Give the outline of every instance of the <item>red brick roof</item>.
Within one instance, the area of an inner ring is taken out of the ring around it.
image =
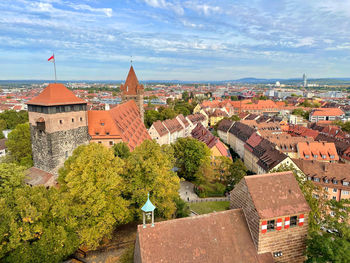
[[[271,253],[257,254],[242,208],[232,210],[191,217],[158,222],[152,228],[150,224],[144,229],[142,225],[138,225],[136,250],[138,250],[142,263],[165,262],[178,262],[209,263],[218,262],[222,263],[235,262],[252,262],[261,263],[274,262]]]
[[[301,191],[292,171],[286,172],[265,174],[261,175],[245,176],[243,180],[245,180],[250,195],[260,218],[265,219],[288,215],[291,215],[311,211]]]
[[[163,121],[163,124],[168,130],[171,134],[175,132],[180,131],[185,128],[183,128],[183,127],[176,118],[172,119],[168,119]]]
[[[122,138],[122,136],[121,132],[117,126],[117,125],[113,119],[109,111],[99,110],[101,111],[88,111],[88,127],[89,135],[90,135],[92,139],[115,139]]]
[[[53,174],[47,172],[42,170],[35,167],[31,167],[26,171],[26,175],[25,182],[26,183],[32,186],[37,186],[41,185],[44,186],[55,186],[56,184],[55,178]]]
[[[126,95],[135,95],[139,94],[139,92],[144,90],[143,85],[140,85],[138,81],[137,77],[133,68],[133,66],[131,66],[127,77],[124,86],[122,83],[121,87],[121,91]]]
[[[79,104],[83,104],[87,102],[75,96],[73,92],[66,88],[63,84],[57,83],[51,83],[37,96],[30,100],[30,101],[26,103],[32,105],[51,106],[58,105]]]
[[[142,122],[140,113],[138,108],[136,104],[133,100],[131,100],[124,103],[120,104],[109,111],[116,124],[121,132],[122,136],[122,140],[127,143],[130,149],[133,150],[136,146],[140,145],[143,141],[148,139],[151,140],[151,138],[143,122]]]

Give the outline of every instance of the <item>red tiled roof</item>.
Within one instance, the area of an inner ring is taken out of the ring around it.
[[[210,263],[216,262],[220,263],[237,262],[265,263],[274,262],[271,253],[258,254],[254,244],[242,209],[234,209],[232,210],[191,217],[177,219],[159,222],[156,222],[153,228],[150,224],[145,228],[141,225],[138,226],[137,233],[136,250],[136,254],[140,256],[140,262],[146,263],[161,262],[177,262]]]
[[[177,117],[179,120],[180,118],[180,120],[185,126],[186,127],[190,126],[189,125],[189,123],[186,119],[183,114],[179,114]]]
[[[124,86],[122,83],[120,90],[126,95],[135,95],[139,94],[139,92],[144,90],[143,85],[140,85],[138,81],[137,77],[133,68],[133,66],[131,66],[127,77]]]
[[[27,174],[24,182],[32,186],[40,186],[38,185],[47,186],[55,186],[56,184],[56,182],[53,174],[47,172],[42,170],[35,167],[30,167],[26,172]]]
[[[75,96],[73,92],[66,88],[63,84],[57,83],[51,83],[37,96],[30,100],[27,104],[31,105],[52,106],[57,105],[80,104],[84,104],[87,102]]]
[[[265,174],[261,175],[245,176],[243,180],[245,180],[250,195],[260,218],[265,219],[276,217],[301,213],[311,211],[300,189],[297,181],[292,171],[288,172],[284,172]]]
[[[101,139],[114,138],[112,139],[118,138],[122,138],[121,132],[117,126],[111,115],[109,111],[99,110],[95,111],[88,111],[88,127],[89,135],[90,135],[92,139]]]
[[[297,145],[298,152],[299,158],[306,160],[310,160],[329,161],[338,161],[339,157],[337,153],[336,148],[334,143],[326,142],[299,142]],[[333,156],[333,158],[330,157]]]
[[[163,121],[163,124],[168,130],[171,134],[175,132],[180,131],[184,128],[183,127],[176,118],[172,119],[168,119]]]
[[[342,110],[339,108],[317,108],[311,112],[311,116],[339,116],[344,114],[343,110]]]
[[[168,132],[167,128],[164,126],[160,120],[157,121],[152,124],[160,136],[163,136],[167,134]]]
[[[131,100],[124,103],[120,104],[109,111],[116,124],[121,132],[122,136],[122,140],[127,143],[130,149],[133,150],[137,146],[141,144],[145,140],[151,140],[151,138],[143,122],[142,122],[140,113],[138,108],[136,104],[133,100]]]

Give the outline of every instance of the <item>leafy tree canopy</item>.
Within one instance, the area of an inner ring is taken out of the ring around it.
[[[130,154],[130,150],[128,146],[125,142],[122,142],[115,144],[113,147],[114,152],[115,156],[122,158],[120,159],[125,159],[129,157],[131,153]]]

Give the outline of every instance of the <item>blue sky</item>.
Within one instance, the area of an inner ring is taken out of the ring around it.
[[[58,78],[68,80],[114,80],[125,79],[130,63],[130,56],[133,56],[134,66],[140,80],[155,80],[225,80],[246,77],[271,78],[284,78],[301,77],[304,72],[310,77],[350,77],[350,0],[219,0],[215,1],[195,0],[102,0],[0,0],[0,79],[52,79],[52,64],[46,61],[55,51]]]

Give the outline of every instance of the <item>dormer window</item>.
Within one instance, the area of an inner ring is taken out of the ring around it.
[[[316,182],[320,182],[320,179],[318,178],[314,178],[315,183]]]
[[[333,159],[336,157],[334,155],[330,155],[330,158]]]
[[[297,226],[297,216],[291,216],[290,219],[290,227],[294,227]]]
[[[343,185],[346,186],[350,185],[349,184],[349,182],[345,181],[343,181]]]
[[[106,132],[106,135],[110,135],[110,133],[108,132]]]
[[[304,157],[308,159],[310,156],[308,155],[304,155],[306,156]]]
[[[333,182],[333,184],[338,184],[338,181],[334,179]]]
[[[101,122],[101,126],[104,126],[106,124],[103,122]]]
[[[324,180],[325,183],[329,183],[329,181],[326,177]]]
[[[326,155],[322,155],[322,158],[325,159],[326,159]]]
[[[95,135],[99,135],[99,132],[95,132]]]
[[[318,157],[318,155],[314,155],[314,158],[317,159]]]

